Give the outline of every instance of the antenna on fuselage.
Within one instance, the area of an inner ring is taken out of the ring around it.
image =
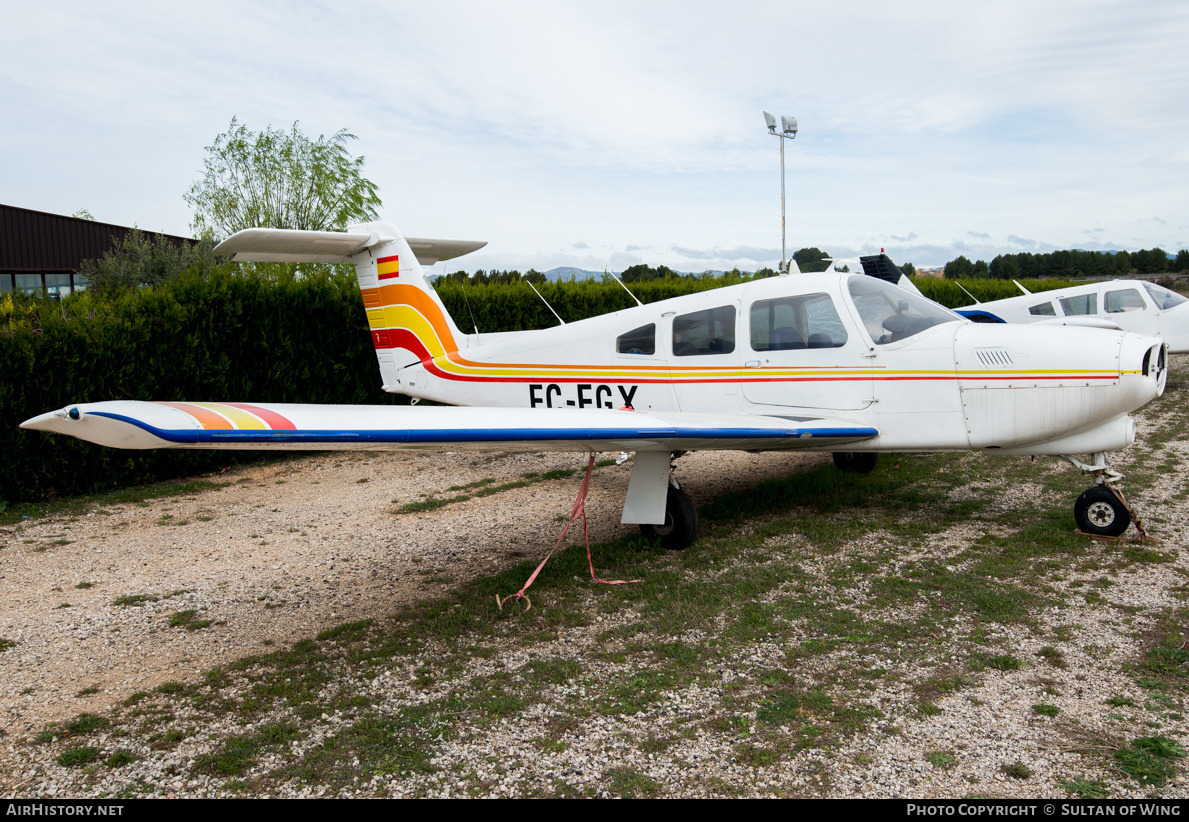
[[[461,283],[465,301],[471,318],[475,335],[478,338],[479,334],[477,327],[477,324],[466,293],[465,284],[465,279],[459,283]]]
[[[1022,291],[1024,295],[1028,296],[1032,296],[1032,292],[1027,289],[1020,283],[1017,280],[1013,279],[1013,283]]]
[[[981,301],[979,300],[959,283],[955,279],[955,284],[969,297],[974,300],[975,304],[981,304]]]
[[[614,273],[605,269],[605,274],[609,274],[635,301],[638,306],[643,306],[643,304]]]
[[[538,290],[534,286],[531,281],[525,280],[526,283],[530,285],[530,287],[559,321],[562,325],[566,324]]]

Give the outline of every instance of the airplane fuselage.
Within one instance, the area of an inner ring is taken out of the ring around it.
[[[1134,439],[1134,425],[1126,415],[1163,391],[1164,360],[1159,339],[1116,331],[975,324],[920,298],[868,277],[833,273],[772,278],[658,302],[539,331],[470,335],[456,339],[457,348],[385,372],[385,389],[448,404],[535,408],[595,408],[797,417],[836,416],[878,428],[879,436],[853,449],[930,451],[988,449],[1011,453],[1061,454],[1119,449]]]

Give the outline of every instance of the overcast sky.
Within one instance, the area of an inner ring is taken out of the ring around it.
[[[773,265],[780,260],[780,141],[766,132],[761,111],[797,116],[801,132],[786,148],[789,252],[813,244],[840,258],[886,248],[895,261],[937,266],[961,253],[973,259],[1026,250],[1189,248],[1189,2],[813,2],[614,2],[140,3],[0,3],[0,202],[66,215],[85,208],[99,221],[188,234],[192,215],[182,196],[200,176],[206,148],[234,117],[253,130],[299,124],[311,136],[349,129],[383,200],[381,216],[411,236],[488,240],[485,250],[449,264],[454,268],[624,268],[639,261],[685,271]]]

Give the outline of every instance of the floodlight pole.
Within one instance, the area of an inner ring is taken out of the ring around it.
[[[780,274],[785,276],[788,272],[786,245],[786,206],[785,183],[784,140],[789,139],[795,139],[798,128],[796,118],[781,116],[782,131],[777,131],[776,118],[767,112],[763,112],[770,134],[780,137],[781,181],[782,240],[782,258]]]

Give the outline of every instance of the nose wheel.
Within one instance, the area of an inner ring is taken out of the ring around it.
[[[1131,522],[1131,513],[1114,492],[1104,486],[1095,486],[1081,494],[1074,505],[1075,520],[1079,530],[1087,534],[1098,536],[1118,537],[1126,531]]]

